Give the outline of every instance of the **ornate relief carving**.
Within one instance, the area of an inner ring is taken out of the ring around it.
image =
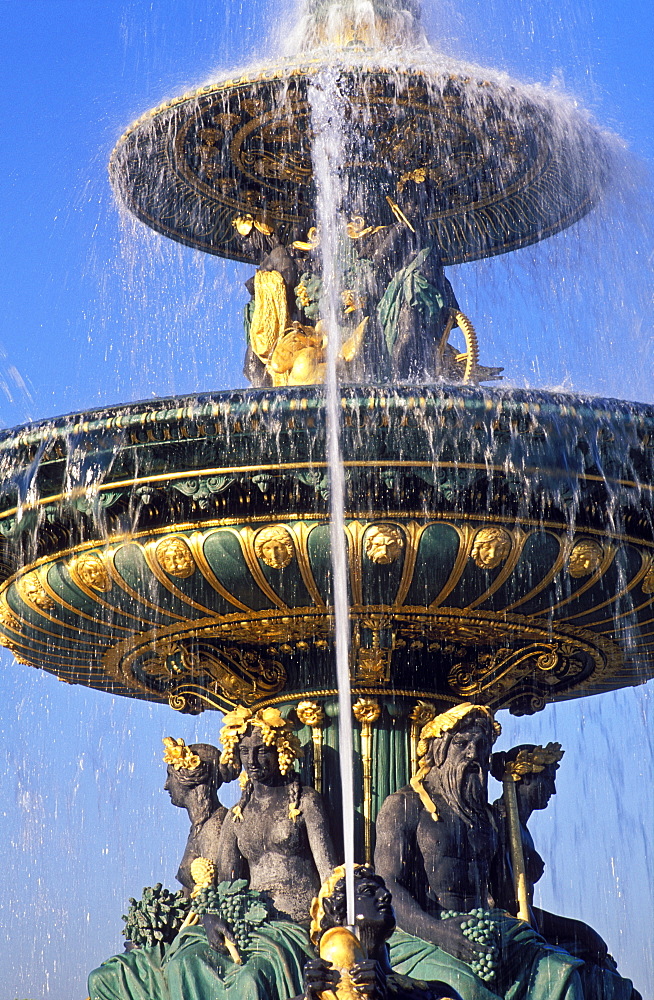
[[[28,604],[40,610],[49,611],[55,608],[55,602],[45,589],[39,578],[38,570],[33,570],[24,575],[18,582],[19,593]]]
[[[386,565],[395,562],[401,554],[405,543],[403,534],[400,528],[391,524],[381,524],[374,526],[367,531],[364,541],[364,550],[367,557],[377,565]]]
[[[641,584],[641,588],[644,594],[654,594],[654,565],[648,570],[643,579]]]
[[[170,536],[162,540],[156,547],[156,556],[160,566],[170,575],[182,579],[188,578],[195,572],[196,564],[186,541],[179,536]]]
[[[582,578],[590,575],[600,568],[604,554],[604,549],[600,544],[592,539],[584,539],[574,544],[568,560],[567,569],[570,576],[574,578]]]
[[[254,544],[255,552],[258,558],[271,568],[280,569],[287,567],[294,558],[295,552],[293,541],[289,532],[286,528],[280,525],[274,525],[261,529],[255,536]]]
[[[284,667],[276,660],[264,657],[258,651],[232,647],[223,647],[209,641],[198,642],[181,639],[154,643],[129,659],[122,670],[129,669],[134,677],[153,687],[167,680],[175,682],[174,689],[168,691],[170,697],[174,696],[180,683],[187,685],[191,681],[200,692],[203,688],[219,693],[228,701],[249,704],[277,693],[284,688],[287,677]]]
[[[112,583],[101,556],[96,553],[86,553],[69,563],[69,570],[73,578],[77,578],[85,586],[101,593],[108,593],[112,588]]]
[[[510,533],[504,528],[496,526],[491,526],[480,529],[475,535],[471,552],[471,558],[480,569],[494,569],[507,559],[511,550],[512,541]]]

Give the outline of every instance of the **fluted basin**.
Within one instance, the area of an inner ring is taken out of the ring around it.
[[[2,577],[0,605],[2,640],[22,662],[44,668],[67,681],[170,704],[183,710],[280,702],[296,695],[333,692],[330,554],[322,394],[313,389],[217,393],[110,408],[11,430],[0,441],[5,483],[0,512]],[[654,674],[654,547],[651,528],[654,440],[653,407],[537,392],[419,387],[345,388],[342,397],[354,689],[359,692],[460,701],[463,697],[524,714],[549,702],[638,683]]]

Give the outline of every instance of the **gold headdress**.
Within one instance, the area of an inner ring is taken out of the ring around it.
[[[501,733],[501,726],[494,718],[493,713],[485,706],[468,703],[461,703],[438,715],[430,721],[422,728],[417,749],[419,757],[423,757],[427,752],[427,740],[437,738],[450,731],[469,714],[478,713],[486,716],[492,724],[494,743]]]
[[[532,750],[520,750],[515,759],[505,761],[505,773],[510,774],[514,781],[519,781],[523,775],[542,772],[549,765],[558,764],[565,753],[559,742],[550,742],[545,747],[537,746]]]
[[[181,769],[190,770],[194,770],[202,763],[201,758],[188,747],[183,739],[177,739],[169,737],[164,737],[163,741],[165,749],[163,760],[167,764],[172,766],[176,771]]]
[[[430,721],[422,728],[417,748],[419,759],[419,767],[417,772],[410,780],[410,785],[418,795],[423,806],[435,822],[440,819],[434,803],[424,787],[423,781],[430,769],[426,757],[429,739],[437,738],[450,731],[469,714],[477,713],[486,716],[492,724],[493,742],[501,735],[501,726],[495,719],[490,709],[485,706],[462,703],[438,715]]]
[[[267,746],[274,746],[276,750],[281,774],[285,775],[296,759],[302,755],[301,746],[290,722],[284,719],[277,708],[265,708],[254,713],[246,707],[240,705],[224,716],[220,737],[223,748],[221,764],[233,764],[235,751],[239,741],[251,725],[260,730],[263,742]]]
[[[317,896],[313,899],[310,910],[311,921],[310,936],[312,942],[316,947],[322,933],[322,921],[325,914],[323,903],[325,898],[331,898],[339,882],[345,879],[346,873],[345,865],[340,865],[335,868],[332,873],[321,886]],[[361,869],[370,867],[368,866],[354,863],[354,875]]]

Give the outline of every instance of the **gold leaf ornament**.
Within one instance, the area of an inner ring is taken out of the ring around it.
[[[547,766],[559,763],[565,752],[561,748],[561,744],[557,742],[550,742],[544,747],[539,745],[532,750],[520,750],[515,760],[505,762],[505,774],[510,775],[515,782],[519,781],[524,774],[541,773]]]
[[[317,227],[311,227],[308,231],[306,241],[297,240],[292,243],[293,248],[307,251],[311,251],[317,248],[320,243],[320,235]]]
[[[654,594],[654,566],[650,566],[649,570],[646,573],[642,581],[641,586],[643,593],[648,594]]]
[[[255,537],[254,546],[257,557],[270,567],[276,569],[286,568],[294,558],[295,550],[291,537],[287,529],[280,525],[273,525],[260,530]]]
[[[512,541],[511,536],[506,529],[495,526],[480,529],[476,534],[471,553],[472,561],[481,569],[494,569],[507,559],[511,550]]]
[[[261,220],[253,218],[249,213],[244,216],[238,216],[231,222],[234,227],[241,236],[248,236],[254,228],[265,235],[271,235],[274,231],[273,227]]]
[[[604,554],[603,547],[593,539],[583,539],[574,545],[570,554],[567,567],[569,575],[574,578],[581,578],[591,575],[600,567]]]
[[[461,703],[438,715],[425,725],[421,731],[418,747],[418,756],[423,757],[427,751],[427,740],[441,737],[444,733],[449,732],[469,715],[476,713],[485,715],[492,724],[493,742],[501,735],[501,725],[495,720],[492,711],[485,706],[468,703]]]
[[[388,565],[396,561],[401,554],[404,547],[404,537],[402,531],[394,525],[385,524],[372,527],[366,534],[364,542],[364,550],[367,557],[377,565]]]
[[[156,556],[160,566],[170,575],[184,580],[195,573],[196,565],[187,542],[180,537],[172,536],[162,540],[156,547]]]
[[[357,721],[362,724],[365,723],[371,724],[378,720],[381,713],[381,709],[379,704],[375,699],[364,697],[360,697],[353,707],[353,713]]]
[[[112,583],[101,556],[96,553],[89,553],[81,556],[71,564],[72,573],[87,587],[102,593],[108,593],[112,588]]]
[[[436,711],[432,703],[421,700],[419,700],[412,710],[409,717],[411,722],[415,725],[421,727],[425,726],[434,719],[436,715]]]
[[[55,602],[45,589],[39,578],[37,569],[26,574],[19,582],[19,591],[28,604],[35,606],[41,610],[49,611],[55,608]]]
[[[323,708],[317,702],[306,700],[298,703],[296,709],[296,713],[301,724],[313,728],[323,726],[325,715]]]
[[[346,225],[347,236],[353,239],[359,239],[367,235],[376,233],[388,227],[382,226],[374,226],[370,225],[366,226],[365,220],[363,216],[354,216]]]
[[[194,753],[186,745],[184,740],[180,738],[163,737],[164,749],[163,762],[173,767],[176,771],[182,769],[189,770],[193,770],[200,766],[201,760],[199,756]]]

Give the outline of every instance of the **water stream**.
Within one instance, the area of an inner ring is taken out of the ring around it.
[[[161,792],[160,737],[167,734],[216,743],[217,716],[172,716],[167,707],[116,698],[80,687],[71,688],[5,657],[4,689],[8,715],[4,723],[6,804],[1,825],[11,849],[2,921],[7,943],[3,960],[8,996],[63,1000],[83,993],[85,972],[120,947],[120,918],[127,896],[160,879],[171,885],[188,824]],[[643,204],[630,162],[611,137],[606,142],[615,176],[613,200],[566,232],[512,255],[457,266],[449,272],[458,294],[487,338],[489,363],[506,364],[510,384],[545,384],[635,398],[651,397],[651,248]],[[543,905],[585,918],[599,928],[645,996],[652,981],[651,821],[652,801],[651,687],[552,706],[528,721],[502,714],[503,744],[559,739],[568,751],[559,776],[559,799],[535,821],[535,837],[549,868],[538,892]],[[65,412],[88,403],[204,389],[208,384],[239,385],[242,348],[238,291],[251,269],[188,251],[130,223],[126,258],[138,262],[132,281],[116,275],[116,260],[103,261],[95,239],[103,285],[115,290],[91,309],[93,346],[68,340],[61,355],[79,354],[77,379],[62,373],[56,400],[44,392],[39,413]],[[339,685],[345,825],[349,828],[352,787],[349,670],[348,574],[343,517],[345,486],[338,442],[341,412],[336,335],[329,337],[327,396],[328,404],[334,609]],[[339,203],[339,136],[332,100],[338,100],[338,82],[324,73],[311,99],[318,136],[314,158],[319,187],[327,329],[336,331],[339,289],[338,236],[333,206]],[[137,68],[109,130],[108,149],[127,117],[159,98],[154,69],[143,99],[135,97],[135,84],[163,44],[163,21],[144,27],[138,52],[117,46],[114,60],[101,75],[116,82],[132,57]],[[550,71],[537,39],[557,31],[569,36],[570,3],[545,17],[532,5],[514,5],[524,36],[525,76],[536,58]],[[97,123],[88,124],[89,67],[73,64],[69,74],[83,81],[76,113],[81,139],[97,150]],[[243,53],[264,11],[254,3],[220,41],[231,60],[236,43]],[[174,4],[164,17],[170,41],[178,39],[182,21],[198,45],[201,4]],[[83,488],[106,471],[72,442],[68,482]],[[473,36],[468,20],[506,22],[508,3],[499,1],[471,14],[454,12],[450,32]],[[430,69],[469,72],[470,64],[425,51],[419,44],[415,60]],[[37,461],[16,485],[22,521],[30,516]],[[488,37],[499,43],[501,65],[516,64],[518,48],[497,24],[489,24]],[[195,64],[186,51],[165,80],[170,93],[181,92]],[[92,166],[95,200],[108,202],[104,149]],[[535,86],[527,96],[568,113],[574,102]],[[441,458],[445,444],[432,426],[432,455]],[[577,497],[554,496],[566,505],[574,528]],[[203,367],[186,355],[189,328]],[[118,83],[94,100],[110,108]],[[54,286],[49,308],[65,324]],[[93,488],[86,498],[92,513],[102,519]],[[125,20],[134,32],[137,15],[130,9]],[[297,31],[304,40],[312,29],[304,21]],[[204,304],[195,299],[201,285],[208,292]],[[33,28],[21,51],[32,52]],[[34,80],[26,79],[23,93],[33,93]],[[97,24],[88,43],[97,51]],[[109,30],[100,49],[114,46]],[[9,424],[26,418],[13,409]],[[31,130],[41,125],[26,111]],[[51,137],[43,135],[41,148],[50,148]]]
[[[345,529],[345,475],[341,444],[341,398],[338,362],[340,339],[338,333],[342,280],[339,267],[340,256],[342,195],[340,181],[343,164],[343,98],[339,90],[337,69],[327,69],[321,73],[309,91],[312,124],[314,131],[313,162],[317,188],[317,217],[321,240],[322,282],[321,313],[328,338],[326,385],[326,430],[330,491],[330,540],[333,588],[335,653],[335,669],[338,687],[340,768],[342,797],[344,859],[346,876],[347,924],[354,927],[354,752],[349,655],[350,645],[350,627],[348,573],[348,558]]]

